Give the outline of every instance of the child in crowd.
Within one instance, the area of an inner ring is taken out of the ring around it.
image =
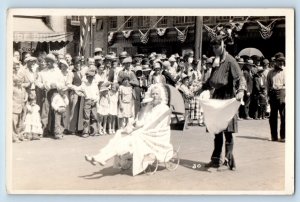
[[[130,80],[130,78],[125,76],[122,81],[122,84],[119,89],[119,113],[118,113],[120,120],[120,126],[123,128],[127,125],[129,118],[132,117],[133,105],[133,91],[132,87],[129,82]]]
[[[41,109],[40,108],[36,103],[36,97],[34,93],[33,94],[29,94],[28,103],[26,106],[26,115],[24,124],[25,126],[25,131],[24,129],[25,137],[23,138],[30,140],[39,140],[43,132],[41,120],[39,110]]]
[[[23,121],[25,104],[28,98],[25,88],[22,87],[22,79],[19,77],[15,75],[14,74],[13,82],[14,86],[13,84],[13,142],[17,142],[17,143],[23,140],[23,135],[22,133],[24,129]]]
[[[98,131],[97,112],[97,103],[99,99],[99,90],[97,82],[93,81],[96,73],[96,67],[92,65],[91,65],[89,70],[86,73],[86,79],[84,79],[81,85],[77,88],[79,92],[82,92],[84,96],[83,127],[82,137],[85,138],[89,137],[91,135],[95,135],[95,136],[99,135]]]
[[[51,105],[54,110],[55,116],[55,127],[54,131],[55,135],[54,138],[57,139],[61,139],[63,138],[64,126],[63,120],[65,116],[66,110],[69,103],[69,100],[65,92],[66,91],[66,87],[59,87],[58,89],[58,93],[54,94],[53,98],[52,99]]]
[[[108,95],[109,89],[104,85],[102,85],[99,92],[100,92],[100,97],[98,102],[97,103],[97,109],[98,119],[99,131],[100,135],[107,135],[107,124],[109,111],[110,105],[109,93]]]
[[[191,121],[189,116],[190,114],[190,106],[191,100],[192,100],[194,95],[192,91],[189,88],[189,77],[185,74],[183,74],[182,77],[182,83],[179,87],[178,89],[181,93],[183,96],[185,107],[185,116],[189,124]]]
[[[115,134],[116,124],[117,117],[118,111],[118,100],[119,92],[118,94],[119,85],[117,83],[113,83],[111,86],[111,89],[109,93],[110,104],[109,105],[109,118],[108,116],[109,124],[109,134]]]

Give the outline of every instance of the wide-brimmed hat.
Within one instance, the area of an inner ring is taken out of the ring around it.
[[[103,51],[102,48],[98,47],[96,47],[94,51],[94,53],[101,52]]]
[[[105,86],[101,86],[99,92],[102,92],[110,90],[109,89],[109,88]]]
[[[264,59],[262,62],[264,66],[265,65],[269,64],[269,60],[268,59]]]
[[[155,63],[153,65],[153,69],[161,69],[161,65],[162,65],[159,61],[155,61]]]
[[[246,61],[248,62],[244,63],[252,66],[256,66],[255,65],[252,59],[250,59]]]
[[[130,57],[126,57],[122,62],[123,64],[128,63],[132,63],[132,58]]]
[[[275,59],[275,61],[285,61],[285,57],[283,53],[281,52],[279,52],[274,55]]]
[[[240,64],[245,64],[244,59],[242,58],[238,58],[237,63]]]
[[[25,63],[35,61],[37,61],[37,58],[35,57],[30,56],[28,57],[24,60]]]
[[[51,53],[47,55],[45,59],[46,61],[50,61],[55,62],[56,61],[56,57]]]
[[[125,51],[124,51],[120,53],[119,58],[124,58],[128,57],[128,53]]]
[[[168,61],[171,62],[176,62],[176,60],[175,56],[171,56]]]
[[[69,66],[66,60],[62,59],[64,60],[60,60],[59,65],[63,64],[64,65],[68,68],[69,68]]]
[[[168,67],[172,66],[171,65],[169,61],[164,61],[162,64],[163,66],[168,68]]]

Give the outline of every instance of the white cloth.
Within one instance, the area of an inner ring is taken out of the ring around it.
[[[139,128],[128,135],[124,136],[121,135],[122,130],[118,130],[116,134],[103,149],[101,149],[99,154],[95,156],[95,159],[104,160],[106,161],[111,155],[123,155],[129,152],[129,153],[133,154],[133,161],[132,172],[133,176],[137,175],[138,173],[142,172],[146,165],[142,165],[145,155],[149,154],[153,154],[156,156],[157,160],[161,162],[168,161],[172,156],[165,157],[169,151],[173,151],[173,147],[170,141],[170,137],[171,133],[170,128],[170,110],[168,106],[164,104],[160,104],[154,107],[149,104],[144,115],[143,121],[144,123],[143,127]]]
[[[211,134],[217,134],[226,129],[227,128],[229,123],[236,113],[241,103],[234,98],[225,100],[213,99],[203,99],[204,95],[200,96],[200,104],[203,110],[204,116],[204,121],[206,126],[208,130]]]
[[[108,93],[106,96],[100,96],[100,98],[98,102],[97,103],[97,113],[101,115],[108,115],[109,113],[110,101]]]
[[[96,103],[99,99],[99,91],[97,83],[92,81],[92,83],[90,83],[87,81],[83,81],[81,85],[82,86],[80,86],[75,90],[81,91],[79,92],[83,92],[85,99],[89,99],[95,101]]]
[[[64,80],[65,82],[65,80],[62,73],[61,72],[57,67],[53,67],[55,68],[47,69],[43,74],[43,80],[42,80],[44,87],[48,90],[52,89],[51,84],[52,86],[61,87],[65,85]]]
[[[59,109],[66,109],[67,105],[68,107],[69,102],[68,97],[66,95],[62,96],[58,93],[57,93],[53,96],[51,104],[52,108],[56,111]]]
[[[114,115],[117,116],[118,112],[118,98],[119,94],[118,92],[114,93],[110,92],[109,97],[110,97],[109,112],[110,115]]]

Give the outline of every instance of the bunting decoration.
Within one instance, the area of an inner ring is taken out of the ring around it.
[[[241,31],[244,25],[248,20],[250,17],[249,15],[244,21],[240,22],[233,22],[231,19],[229,22],[232,26],[233,27],[234,27],[237,32]]]
[[[213,28],[211,28],[208,26],[204,24],[203,25],[204,27],[207,32],[210,39],[214,39],[217,35],[217,29],[219,24]]]
[[[113,39],[115,32],[109,32],[108,37],[108,44],[112,44],[113,43]]]
[[[140,30],[139,29],[140,35],[140,39],[141,43],[146,44],[148,42],[149,38],[150,29],[149,28],[145,34]]]
[[[167,29],[168,28],[156,28],[156,31],[159,36],[163,36],[165,33]]]
[[[127,39],[129,38],[133,30],[126,30],[122,31],[124,37]]]
[[[180,31],[176,26],[175,29],[177,30],[178,34],[177,39],[182,43],[186,40],[187,36],[188,28],[190,26],[188,26],[182,31]]]
[[[266,39],[264,40],[268,39],[272,36],[273,32],[274,31],[272,31],[275,25],[275,21],[278,19],[273,20],[268,26],[265,26],[258,21],[255,21],[259,24],[260,28],[260,33],[263,39]]]
[[[86,45],[88,44],[90,33],[89,35],[90,29],[90,17],[85,16],[81,16],[80,19],[80,47],[79,54],[82,56],[86,55],[85,54]]]

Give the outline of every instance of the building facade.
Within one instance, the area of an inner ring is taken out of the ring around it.
[[[201,37],[195,31],[198,25],[195,16],[105,16],[95,16],[96,19],[94,23],[91,23],[90,30],[91,37],[87,47],[90,56],[92,54],[94,47],[101,47],[107,53],[112,51],[118,54],[125,50],[132,55],[139,53],[146,54],[153,52],[166,54],[168,56],[175,53],[181,54],[187,49],[195,50],[196,44],[196,37],[202,38],[202,54],[211,55],[209,43],[209,39],[207,31],[203,29]],[[266,58],[269,58],[277,52],[285,52],[285,21],[284,17],[279,17],[265,16],[261,17],[233,16],[204,16],[202,20],[204,24],[212,28],[217,25],[221,25],[230,22],[245,22],[242,29],[238,32],[233,45],[227,47],[228,51],[233,55],[237,55],[240,50],[247,47],[253,47],[262,51]],[[80,33],[79,31],[80,25],[78,16],[68,17],[67,30],[74,32],[74,40],[68,46],[68,51],[74,55],[78,55]],[[260,33],[260,29],[257,20],[266,26],[275,19],[277,19],[274,27],[272,36],[268,39],[263,39]],[[187,29],[186,39],[182,43],[178,38],[178,30],[182,31]],[[146,44],[141,42],[141,31],[144,35],[149,30],[149,38]],[[163,35],[158,34],[157,28],[166,29]],[[108,35],[113,33],[112,41],[108,41]]]

